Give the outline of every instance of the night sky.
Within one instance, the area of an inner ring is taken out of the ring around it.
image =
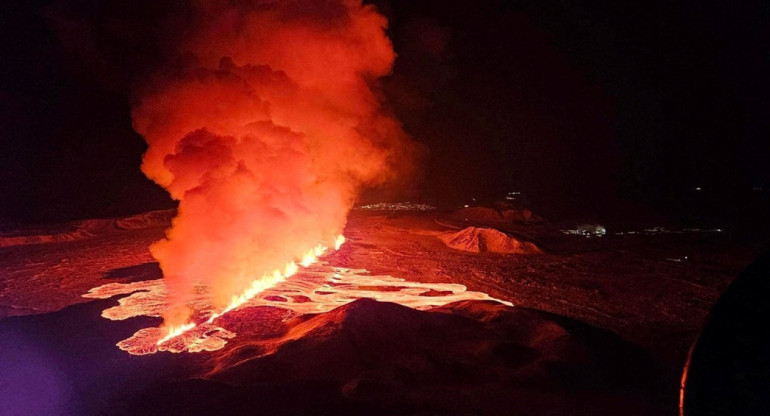
[[[678,221],[729,221],[764,216],[770,185],[770,47],[770,4],[766,2],[624,2],[375,0],[390,22],[389,34],[398,55],[393,74],[382,82],[384,96],[413,138],[425,147],[422,176],[406,196],[442,206],[466,203],[472,198],[488,199],[519,190],[538,211],[557,217],[595,212],[607,215],[630,204]],[[0,9],[0,147],[0,226],[127,214],[174,206],[165,192],[146,179],[138,169],[146,143],[132,130],[130,111],[136,83],[149,75],[180,38],[185,15],[185,1],[50,1],[8,0]],[[380,189],[365,195],[369,198],[399,194]]]

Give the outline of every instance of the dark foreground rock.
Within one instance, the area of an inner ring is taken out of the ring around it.
[[[222,414],[299,415],[421,414],[656,415],[665,414],[656,364],[648,356],[611,333],[575,321],[523,308],[512,308],[492,302],[464,301],[428,311],[418,311],[394,304],[362,299],[324,314],[299,316],[282,323],[277,313],[274,320],[265,308],[245,309],[232,319],[273,320],[273,329],[262,334],[238,336],[222,350],[197,354],[159,354],[139,357],[126,354],[115,347],[114,342],[147,321],[139,318],[120,323],[101,319],[97,314],[110,300],[77,305],[53,313],[0,320],[3,401],[2,414],[113,415],[200,415]]]
[[[202,395],[211,397],[229,414],[248,414],[258,408],[261,414],[490,414],[585,415],[658,415],[667,413],[662,398],[659,367],[649,356],[609,332],[567,319],[524,308],[512,308],[492,302],[461,302],[424,312],[389,303],[362,299],[325,314],[301,316],[286,322],[285,331],[278,336],[266,339],[236,338],[227,348],[209,355],[211,372],[205,376],[207,381],[176,383],[173,387],[187,414],[207,414],[194,408]],[[164,401],[163,386],[149,391],[136,405],[141,413],[152,412],[156,403]],[[187,387],[196,394],[181,394]]]

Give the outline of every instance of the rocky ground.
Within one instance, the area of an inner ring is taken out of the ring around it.
[[[676,414],[678,376],[689,346],[714,302],[736,275],[752,261],[755,254],[718,233],[611,230],[603,238],[566,234],[560,230],[576,224],[550,224],[529,213],[497,215],[487,210],[456,213],[359,210],[352,212],[345,233],[348,243],[325,259],[329,264],[427,283],[458,283],[514,304],[513,308],[489,301],[459,302],[424,311],[362,299],[324,314],[288,316],[276,307],[244,308],[226,317],[239,335],[215,352],[131,356],[114,345],[140,328],[160,324],[159,318],[139,317],[117,322],[100,318],[101,311],[116,304],[116,298],[98,301],[81,297],[91,288],[110,282],[125,283],[162,277],[147,248],[161,236],[172,213],[156,212],[118,220],[94,220],[34,230],[20,230],[0,236],[0,375],[1,414],[151,414],[395,414],[632,414],[645,415]],[[467,227],[494,230],[476,234]]]

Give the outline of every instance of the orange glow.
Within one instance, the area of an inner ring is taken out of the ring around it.
[[[268,307],[280,308],[294,315],[325,313],[361,298],[370,298],[385,302],[392,302],[415,309],[424,310],[460,301],[496,301],[504,305],[513,306],[510,302],[496,299],[484,293],[469,291],[463,285],[451,283],[430,283],[407,281],[403,279],[386,275],[371,275],[367,271],[333,267],[321,261],[306,269],[300,269],[294,278],[283,280],[247,301],[240,307],[245,308]],[[195,309],[205,313],[212,313],[211,318],[184,332],[176,333],[177,338],[162,335],[162,329],[157,327],[144,328],[117,344],[119,348],[133,355],[144,355],[164,351],[177,353],[186,352],[214,351],[223,348],[229,339],[235,338],[236,334],[222,327],[228,325],[227,319],[213,323],[222,314],[213,314],[211,305],[206,303],[204,295],[195,301]],[[101,316],[113,320],[120,320],[138,316],[158,316],[163,312],[159,306],[166,295],[166,288],[163,279],[122,284],[112,283],[91,289],[84,297],[104,299],[117,295],[131,294],[120,299],[119,305],[104,310]]]
[[[134,128],[148,143],[141,170],[179,202],[178,212],[164,238],[151,245],[151,253],[160,265],[167,289],[166,309],[162,314],[170,335],[190,324],[197,287],[207,287],[210,302],[222,315],[318,259],[328,247],[339,247],[349,211],[363,189],[407,176],[414,146],[398,121],[385,108],[376,80],[390,73],[396,55],[385,33],[388,20],[373,7],[358,0],[310,0],[270,2],[270,7],[254,7],[253,2],[193,1],[183,29],[189,36],[179,41],[177,50],[169,51],[169,62],[137,89],[132,115]]]
[[[188,323],[177,327],[172,327],[168,328],[168,334],[159,340],[158,340],[156,345],[160,345],[167,341],[184,333],[194,328],[196,325],[192,323]]]
[[[341,246],[345,243],[345,239],[344,235],[340,234],[335,241],[335,250],[339,250]]]
[[[250,286],[245,289],[240,295],[233,295],[229,304],[221,312],[212,314],[205,323],[212,324],[214,320],[239,307],[246,303],[260,293],[267,289],[271,288],[295,274],[300,269],[294,261],[286,264],[283,273],[279,270],[275,270],[270,274],[264,275],[259,279],[253,280]],[[173,338],[177,337],[197,327],[197,324],[190,322],[177,326],[169,326],[166,330],[166,335],[156,342],[158,346]],[[320,244],[307,252],[303,258],[301,263],[303,267],[307,267],[318,261],[318,258],[326,252],[327,248]],[[339,249],[345,240],[344,235],[339,235],[335,240],[335,250]]]

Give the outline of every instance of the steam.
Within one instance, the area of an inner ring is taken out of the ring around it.
[[[159,261],[169,294],[169,310],[163,315],[167,323],[178,325],[190,317],[185,304],[193,299],[196,285],[209,286],[216,306],[222,307],[254,279],[281,268],[320,243],[333,246],[335,237],[343,231],[348,213],[362,188],[393,179],[399,158],[408,159],[409,140],[397,121],[384,111],[375,87],[376,79],[390,73],[395,55],[385,32],[386,20],[374,7],[354,0],[239,1],[195,1],[187,33],[192,34],[154,79],[144,85],[132,113],[135,130],[144,136],[149,146],[141,170],[179,201],[179,211],[164,239],[151,246],[152,255]]]

